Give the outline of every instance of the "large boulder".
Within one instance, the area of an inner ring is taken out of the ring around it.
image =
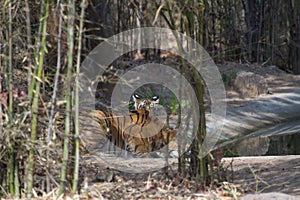
[[[250,97],[254,97],[258,96],[262,94],[267,94],[268,92],[268,86],[267,82],[264,77],[259,75],[252,72],[240,71],[242,72],[239,72],[234,82],[234,87],[240,92],[242,97],[246,98]]]

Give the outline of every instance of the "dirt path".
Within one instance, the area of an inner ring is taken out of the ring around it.
[[[245,193],[280,192],[288,194],[293,195],[300,199],[300,155],[292,155],[288,156],[271,156],[249,157],[223,158],[224,166],[233,169],[233,172],[229,175],[232,176],[233,183],[239,184],[243,188]]]

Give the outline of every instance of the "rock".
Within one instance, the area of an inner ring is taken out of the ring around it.
[[[240,198],[240,200],[296,200],[296,197],[294,196],[289,195],[281,193],[274,192],[272,193],[253,194],[249,194],[245,196]]]
[[[270,141],[268,137],[263,136],[261,137],[249,138],[242,141],[238,143],[234,146],[239,156],[258,156],[265,155],[267,152],[269,148],[269,143]]]
[[[243,71],[239,72],[234,82],[234,87],[241,93],[242,97],[246,98],[249,97],[254,97],[258,96],[262,94],[267,94],[268,92],[268,85],[264,77],[261,76],[257,74],[250,72]]]

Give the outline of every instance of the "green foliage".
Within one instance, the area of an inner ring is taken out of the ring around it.
[[[166,103],[166,105],[170,110],[172,115],[173,114],[178,114],[179,109],[187,109],[188,103],[190,103],[186,100],[181,100],[183,101],[179,102],[176,96],[172,96],[170,99],[170,102]]]
[[[170,108],[172,114],[176,114],[178,113],[178,109],[180,108],[178,100],[176,97],[177,96],[172,96],[170,100],[169,108]]]
[[[235,80],[237,76],[237,72],[232,72],[229,74],[223,73],[222,76],[223,81],[225,86],[231,86],[233,85],[233,81]]]

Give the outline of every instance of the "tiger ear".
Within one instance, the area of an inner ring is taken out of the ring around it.
[[[141,97],[139,95],[135,94],[134,95],[133,93],[132,98],[135,104],[136,109],[137,107],[137,103],[138,105],[141,99]]]
[[[159,103],[159,96],[153,96],[152,98],[152,102],[155,103]]]
[[[134,101],[141,99],[141,97],[139,95],[135,94],[133,94],[132,97]]]

